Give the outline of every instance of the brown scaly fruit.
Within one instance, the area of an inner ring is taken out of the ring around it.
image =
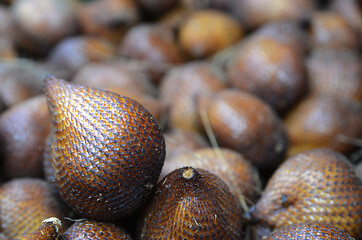
[[[117,94],[97,89],[72,84],[54,77],[46,77],[45,82],[45,88],[51,119],[51,128],[52,140],[51,149],[52,163],[57,184],[60,192],[65,201],[80,215],[98,220],[114,220],[130,214],[142,205],[152,190],[159,176],[165,156],[165,149],[164,140],[157,123],[151,114],[135,101]]]
[[[263,193],[261,198],[253,209],[249,212],[252,221],[256,222],[261,226],[266,226],[272,229],[297,223],[314,222],[318,222],[333,225],[348,233],[353,237],[361,236],[362,230],[362,181],[356,176],[355,167],[341,154],[329,149],[316,149],[314,150],[306,151],[286,160],[277,170],[269,181]]]
[[[231,239],[241,239],[243,228],[241,207],[236,197],[230,193],[227,186],[221,179],[207,171],[190,167],[186,167],[175,170],[158,183],[155,196],[151,200],[145,209],[141,221],[140,239],[145,239],[149,240],[154,239],[162,240],[175,239]]]
[[[89,220],[82,220],[84,221],[75,222],[65,233],[60,236],[60,239],[65,240],[75,240],[88,239],[109,240],[113,239],[126,240],[131,240],[131,237],[120,228],[113,224],[112,223],[100,222]]]
[[[42,226],[32,233],[23,236],[16,239],[17,240],[54,240],[58,239],[58,236],[62,227],[61,221],[57,218],[53,217],[45,219],[42,223]]]
[[[274,230],[270,235],[263,238],[263,240],[297,240],[301,239],[310,240],[316,240],[314,239],[322,240],[326,239],[331,240],[354,240],[350,235],[339,229],[333,226],[317,223],[303,223],[301,224],[295,224]]]
[[[162,178],[174,170],[186,166],[191,166],[195,168],[200,168],[209,171],[222,179],[228,186],[230,190],[234,195],[238,196],[240,200],[250,205],[255,203],[261,191],[261,183],[259,175],[255,167],[239,153],[226,148],[216,149],[210,147],[197,150],[184,152],[184,154],[171,158],[166,158],[161,174]]]
[[[50,187],[44,180],[32,178],[17,178],[2,185],[0,189],[0,214],[1,230],[10,238],[15,238],[34,232],[42,225],[42,221],[50,217],[56,217],[62,220],[63,216],[63,211],[56,198],[52,194]]]

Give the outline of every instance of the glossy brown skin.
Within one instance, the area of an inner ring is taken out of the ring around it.
[[[129,67],[124,63],[110,62],[104,63],[91,63],[86,65],[79,70],[72,80],[73,83],[87,86],[112,91],[110,90],[115,88],[122,89],[127,93],[132,93],[142,95],[150,92],[151,84],[149,80],[143,72],[133,69]],[[118,92],[118,94],[122,94],[122,92]]]
[[[333,226],[317,223],[306,223],[302,224],[295,224],[274,230],[270,235],[263,238],[263,240],[289,240],[287,239],[294,240],[302,239],[311,240],[355,240],[350,235],[339,229]]]
[[[277,170],[269,181],[265,189],[261,198],[251,212],[251,219],[261,225],[265,225],[273,229],[296,223],[317,222],[334,225],[354,237],[358,237],[362,231],[362,182],[356,175],[354,167],[348,160],[348,159],[339,153],[328,149],[316,149],[314,150],[306,151],[286,160]]]
[[[203,148],[208,147],[209,145],[208,141],[200,134],[195,132],[182,130],[178,129],[172,129],[172,130],[165,133],[164,135],[166,147],[166,153],[167,151],[165,162],[168,159],[172,158],[185,153],[191,151]],[[160,176],[161,178],[162,173],[162,171]],[[162,178],[164,177],[163,175]]]
[[[158,25],[140,24],[129,29],[122,40],[118,50],[120,56],[142,61],[141,63],[136,63],[140,69],[148,71],[155,82],[158,82],[163,73],[173,66],[184,62],[184,57],[176,42],[173,32],[169,29]]]
[[[41,227],[40,227],[35,231],[31,233],[25,235],[15,239],[18,240],[56,240],[60,232],[62,225],[59,219],[55,218],[49,218],[44,220]]]
[[[356,34],[341,15],[331,12],[315,12],[311,20],[311,39],[313,47],[320,48],[342,48],[357,49],[359,42],[358,38]]]
[[[51,149],[52,162],[57,183],[61,194],[65,201],[77,212],[82,216],[104,221],[114,220],[133,213],[147,198],[156,183],[162,167],[165,155],[165,149],[164,140],[157,123],[151,114],[135,101],[117,94],[97,89],[72,84],[54,77],[46,77],[45,82],[45,92],[47,97],[52,126],[51,130],[53,138]]]
[[[309,90],[311,94],[322,95],[329,95],[361,102],[362,100],[362,73],[361,56],[356,52],[343,49],[344,50],[320,49],[314,49],[307,60],[306,64],[309,77]]]
[[[227,87],[225,78],[220,69],[205,62],[193,62],[171,70],[167,74],[163,79],[160,88],[161,97],[164,101],[169,103],[169,124],[171,128],[176,128],[190,131],[201,132],[202,128],[202,124],[198,120],[197,98],[200,96],[216,92]]]
[[[300,52],[290,44],[286,44],[270,34],[264,34],[260,33],[250,37],[249,39],[245,41],[237,48],[235,56],[228,66],[228,74],[231,85],[238,88],[252,93],[259,97],[274,108],[279,113],[285,113],[305,94],[307,86],[307,80],[305,76],[304,59]]]
[[[182,26],[181,26],[179,34],[179,42],[184,51],[190,56],[195,59],[206,58],[230,46],[238,41],[243,36],[243,30],[237,21],[228,15],[218,11],[212,10],[201,10],[195,12],[187,18]]]
[[[105,61],[110,59],[114,56],[115,52],[115,47],[108,41],[100,37],[94,36],[86,36],[74,36],[64,39],[60,42],[53,48],[49,54],[48,61],[50,64],[54,64],[58,68],[69,72],[69,74],[73,76],[81,67],[90,62],[98,62]]]
[[[333,149],[342,153],[347,154],[351,153],[356,147],[352,140],[361,138],[362,134],[362,122],[360,121],[362,117],[362,110],[359,104],[346,100],[344,100],[329,96],[310,96],[304,100],[290,112],[288,114],[285,119],[285,126],[287,130],[290,142],[290,147],[288,151],[288,155],[291,156],[304,150],[324,147]]]
[[[295,21],[285,20],[280,20],[278,21],[274,21],[266,23],[262,26],[256,30],[255,35],[262,36],[274,39],[274,40],[283,45],[287,45],[296,51],[300,52],[302,56],[307,54],[309,50],[309,36],[303,28],[299,23]]]
[[[50,132],[50,124],[47,103],[44,95],[40,95],[24,101],[8,109],[0,115],[0,145],[2,149],[1,157],[3,177],[8,179],[22,177],[42,177],[42,168],[43,154],[46,138]]]
[[[12,15],[15,31],[15,40],[21,47],[32,53],[39,54],[45,54],[47,50],[59,40],[74,33],[77,25],[76,22],[75,7],[71,0],[51,0],[47,1],[37,0],[16,0],[11,6]],[[37,12],[37,17],[32,16]]]
[[[309,16],[313,8],[313,2],[308,0],[297,0],[293,1],[283,0],[266,1],[262,0],[239,0],[233,2],[232,7],[232,11],[248,29],[255,29],[268,22],[276,20],[301,20]]]
[[[78,17],[80,25],[82,29],[86,34],[100,36],[106,38],[114,43],[118,43],[128,28],[132,26],[139,21],[139,17],[138,8],[136,3],[131,0],[104,0],[100,1],[95,1],[87,3],[82,6],[78,12]]]
[[[43,180],[32,178],[19,178],[3,184],[0,189],[0,215],[2,232],[6,234],[10,238],[15,238],[34,232],[41,226],[44,219],[51,217],[55,217],[62,219],[63,215],[61,207],[51,192],[48,183]]]
[[[131,240],[131,237],[121,229],[115,226],[115,225],[111,223],[92,221],[94,220],[85,220],[76,222],[63,234],[60,237],[61,240],[80,240],[85,239],[90,240],[94,239],[95,240],[114,240],[118,239],[123,240]]]
[[[197,150],[185,152],[182,154],[173,158],[166,159],[160,176],[162,178],[174,170],[186,166],[191,166],[195,168],[200,168],[209,171],[222,179],[228,186],[231,192],[241,200],[249,205],[251,205],[255,203],[261,192],[261,183],[259,175],[255,167],[239,153],[228,149],[214,149],[210,147]]]
[[[243,225],[241,216],[242,212],[241,208],[235,196],[230,193],[227,186],[221,179],[210,173],[204,170],[190,167],[186,167],[175,170],[158,183],[155,196],[151,200],[144,211],[141,221],[141,227],[139,239],[157,239],[161,240],[172,239],[241,239]]]
[[[200,97],[199,108],[200,113],[204,112],[207,116],[212,130],[219,145],[223,147],[229,148],[241,153],[263,172],[269,172],[276,168],[280,163],[286,151],[288,143],[285,129],[281,121],[274,111],[265,103],[260,100],[256,97],[248,93],[237,90],[223,90],[209,96]]]

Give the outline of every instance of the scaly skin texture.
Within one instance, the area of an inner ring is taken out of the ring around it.
[[[33,232],[41,226],[44,219],[51,217],[63,218],[63,215],[61,207],[51,192],[50,187],[46,181],[40,179],[30,178],[18,178],[20,179],[15,179],[2,185],[0,189],[0,213],[1,231],[6,234],[10,238],[16,238]]]
[[[109,240],[117,239],[122,240],[131,240],[130,236],[121,229],[110,223],[100,222],[89,220],[77,222],[72,225],[63,235],[61,235],[60,239],[65,240],[77,240],[88,239]]]
[[[306,223],[304,224],[296,224],[277,229],[272,233],[268,236],[263,238],[263,240],[297,240],[301,239],[312,240],[354,240],[350,235],[335,227],[334,226],[317,223]]]
[[[165,149],[164,140],[157,123],[149,112],[134,100],[109,92],[73,84],[48,76],[45,80],[45,88],[52,125],[51,130],[52,138],[51,149],[52,163],[56,180],[60,193],[67,203],[80,215],[102,221],[114,220],[133,213],[146,199],[156,183],[162,167],[165,155]]]
[[[44,220],[42,226],[38,229],[35,231],[31,233],[18,238],[15,240],[53,240],[57,239],[58,236],[62,226],[60,220],[56,218],[52,217]]]
[[[186,167],[175,170],[158,183],[156,190],[156,195],[151,200],[145,209],[143,217],[141,221],[140,239],[149,240],[159,240],[180,239],[187,240],[195,239],[199,240],[204,239],[217,239],[232,240],[241,239],[243,227],[242,218],[242,211],[237,198],[230,193],[227,186],[221,179],[207,171],[190,167]]]
[[[220,177],[228,186],[230,190],[234,195],[238,196],[241,201],[245,200],[247,204],[254,205],[261,191],[261,183],[259,175],[256,168],[241,154],[226,148],[216,149],[210,147],[192,151],[188,151],[170,159],[166,159],[161,172],[161,177],[165,176],[169,173],[178,168],[185,166],[191,166],[195,168],[200,168],[208,171]]]
[[[319,222],[333,225],[348,233],[353,237],[357,238],[362,232],[362,182],[357,176],[353,165],[341,154],[328,149],[316,149],[301,153],[289,159],[279,167],[267,184],[262,196],[251,213],[253,221],[257,221],[262,225],[266,225],[272,228],[276,228],[297,223],[312,222]]]

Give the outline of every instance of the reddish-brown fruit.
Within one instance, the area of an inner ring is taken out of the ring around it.
[[[3,184],[0,189],[0,219],[2,232],[11,238],[19,237],[33,232],[41,226],[44,219],[51,217],[56,217],[60,219],[63,217],[63,213],[59,204],[52,194],[48,184],[44,181],[39,179],[23,178],[19,178]]]
[[[76,28],[75,6],[74,6],[72,1],[68,0],[50,0],[46,1],[40,0],[17,0],[11,5],[12,17],[14,21],[15,37],[16,42],[23,48],[33,53],[45,54],[48,49],[59,40],[75,32]]]
[[[266,37],[274,40],[282,45],[287,45],[296,51],[298,51],[302,56],[307,54],[309,47],[309,37],[307,33],[303,29],[301,25],[294,21],[282,20],[278,21],[273,21],[265,24],[258,29],[255,33],[255,35]]]
[[[118,43],[128,28],[133,25],[137,22],[139,18],[138,9],[135,1],[129,0],[104,0],[100,1],[94,1],[83,5],[80,9],[78,13],[78,17],[81,27],[86,34],[95,35],[100,36],[106,38],[115,43]]]
[[[114,220],[130,214],[142,205],[152,190],[158,179],[163,163],[165,155],[165,149],[164,140],[157,123],[150,113],[134,100],[109,92],[78,85],[74,85],[54,77],[46,77],[45,82],[45,88],[52,124],[51,133],[53,137],[51,152],[54,172],[60,193],[67,203],[77,212],[83,216],[99,220]]]
[[[176,169],[186,166],[191,166],[195,168],[200,168],[209,171],[222,179],[228,186],[231,192],[241,200],[244,203],[251,205],[255,203],[261,191],[261,184],[258,172],[254,166],[239,153],[228,149],[223,149],[203,148],[203,149],[187,152],[173,158],[166,159],[160,177],[163,177]]]
[[[65,233],[61,235],[61,240],[77,240],[88,239],[109,240],[115,239],[124,240],[131,240],[131,237],[120,228],[111,223],[102,222],[98,222],[90,220],[79,221],[74,223]]]
[[[66,38],[56,45],[49,54],[48,61],[51,64],[55,65],[59,69],[69,72],[69,75],[73,75],[84,65],[90,62],[96,62],[105,61],[110,59],[114,57],[115,51],[115,47],[111,43],[104,39],[99,37],[93,36],[75,36]]]
[[[210,64],[202,62],[195,63],[190,63],[174,69],[168,72],[168,73],[163,79],[160,87],[160,91],[162,99],[169,104],[169,123],[171,127],[191,131],[201,132],[202,125],[198,120],[197,101],[197,97],[207,94],[213,93],[219,90],[224,89],[227,87],[221,70]]]
[[[286,116],[285,122],[285,126],[287,130],[290,142],[290,147],[287,154],[291,156],[304,150],[318,148],[329,148],[343,153],[348,154],[355,149],[354,140],[362,137],[362,110],[358,103],[329,96],[311,96],[305,99]]]
[[[251,219],[262,225],[266,225],[272,229],[298,223],[313,222],[319,222],[333,225],[348,233],[353,237],[358,237],[362,232],[362,182],[356,175],[354,167],[348,160],[348,159],[339,153],[328,149],[316,149],[314,150],[306,151],[286,160],[277,170],[269,181],[263,193],[261,198],[251,212]]]
[[[149,80],[143,72],[133,69],[129,67],[125,64],[114,62],[109,63],[92,63],[88,64],[81,68],[73,78],[72,82],[76,84],[85,85],[90,87],[99,88],[110,91],[117,88],[124,91],[126,93],[132,93],[142,95],[150,92],[151,84]],[[122,92],[117,92],[118,94],[122,94]]]
[[[184,153],[202,148],[208,147],[209,145],[205,138],[202,137],[199,133],[177,129],[172,129],[171,131],[167,132],[164,135],[167,155],[166,153],[166,159],[169,159],[177,156]]]
[[[284,113],[288,110],[302,97],[306,90],[307,86],[307,81],[305,77],[304,58],[300,53],[300,49],[296,50],[292,45],[283,42],[269,34],[261,33],[250,38],[239,46],[236,51],[235,56],[228,66],[228,74],[232,85],[240,89],[253,93],[270,105],[279,113]]]
[[[347,23],[343,17],[337,13],[329,11],[330,12],[316,12],[311,19],[311,36],[312,46],[316,48],[329,48],[336,49],[345,48],[356,49],[358,46],[359,40],[356,34],[353,30]]]
[[[18,240],[56,240],[61,230],[62,226],[61,221],[57,218],[53,217],[45,219],[42,223],[42,226],[40,227],[35,231],[31,233],[25,235],[15,239]]]
[[[189,16],[181,27],[179,35],[179,40],[182,47],[187,54],[193,58],[204,58],[212,55],[230,46],[239,40],[243,36],[243,31],[238,22],[226,14],[213,10],[200,10]]]
[[[300,224],[295,224],[274,230],[271,234],[263,238],[263,240],[298,240],[302,239],[309,240],[316,240],[314,239],[323,240],[354,240],[349,234],[331,225],[322,224],[318,223],[302,223]]]
[[[250,160],[259,170],[271,172],[279,165],[286,151],[288,143],[285,129],[282,122],[276,114],[268,105],[249,93],[236,90],[222,90],[214,94],[207,96],[200,97],[199,106],[199,111],[202,117],[207,117],[210,126],[220,146],[232,149],[243,154],[245,158]]]
[[[302,20],[309,17],[313,8],[313,2],[309,0],[296,0],[292,1],[286,0],[275,0],[271,1],[259,0],[238,0],[234,1],[231,7],[233,12],[248,29],[255,29],[268,22],[279,20]]]
[[[132,59],[142,61],[139,63],[135,63],[139,68],[148,71],[152,76],[154,81],[157,82],[164,72],[165,72],[173,65],[182,63],[184,60],[181,51],[178,47],[172,30],[159,25],[153,25],[139,24],[128,31],[124,37],[119,47],[119,55]]]
[[[357,52],[349,51],[351,50],[314,49],[310,55],[306,62],[308,72],[309,88],[311,94],[322,95],[329,95],[341,98],[346,98],[357,101],[362,101],[362,66],[361,61],[362,59]]]
[[[0,143],[2,150],[1,156],[2,160],[2,173],[5,178],[30,177],[42,177],[42,173],[43,169],[42,164],[43,158],[43,154],[46,138],[50,132],[50,126],[48,110],[45,95],[41,95],[29,99],[11,107],[0,115]]]
[[[221,179],[205,170],[186,167],[173,171],[157,184],[155,196],[151,200],[145,209],[141,224],[140,239],[160,239],[158,240],[179,239],[241,239],[243,228],[241,207],[236,197],[230,193],[227,186]]]

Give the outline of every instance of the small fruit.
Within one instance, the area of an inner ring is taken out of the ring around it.
[[[162,178],[174,170],[186,166],[191,166],[195,168],[200,168],[209,171],[222,179],[228,186],[231,192],[236,196],[244,203],[251,205],[255,203],[261,191],[261,181],[257,169],[246,159],[239,153],[225,148],[219,149],[214,149],[210,147],[197,150],[184,152],[184,154],[171,158],[166,158],[161,174]]]
[[[312,240],[316,239],[323,240],[354,240],[350,235],[339,229],[333,226],[317,223],[304,223],[300,224],[295,224],[274,230],[270,235],[263,238],[263,240],[300,240],[298,239]]]
[[[362,181],[356,176],[355,168],[346,157],[339,153],[329,149],[316,149],[303,152],[288,159],[279,167],[268,182],[266,187],[261,197],[251,212],[251,220],[256,222],[262,226],[266,226],[272,229],[298,223],[317,222],[332,225],[339,228],[352,236],[356,238],[362,234]]]
[[[231,85],[237,88],[254,94],[273,107],[280,114],[287,112],[305,93],[307,89],[307,80],[305,76],[304,58],[299,49],[297,50],[288,40],[283,41],[282,37],[278,38],[264,32],[252,36],[241,44],[237,49],[234,57],[228,66],[228,74]]]
[[[179,38],[180,44],[187,54],[193,58],[206,58],[230,46],[238,41],[243,36],[243,31],[239,23],[227,14],[214,10],[200,10],[188,17],[180,29]]]
[[[253,95],[243,91],[232,89],[222,90],[207,96],[200,96],[198,107],[201,119],[207,118],[211,128],[219,145],[237,151],[250,161],[261,171],[270,173],[274,169],[280,164],[287,149],[288,143],[287,135],[281,120],[269,106]]]
[[[241,239],[243,228],[241,207],[236,197],[230,193],[225,183],[219,178],[205,170],[188,167],[175,170],[158,183],[155,196],[150,201],[143,213],[143,217],[141,221],[140,239],[156,239],[160,240],[179,239]]]
[[[60,219],[64,216],[61,207],[54,196],[52,194],[48,183],[41,179],[29,178],[18,178],[5,183],[0,188],[0,214],[1,230],[10,238],[15,238],[34,232],[41,226],[44,219],[51,217],[56,217]]]
[[[49,115],[45,95],[40,95],[26,100],[9,108],[0,115],[0,145],[2,149],[1,157],[3,177],[8,179],[22,177],[43,177],[43,172],[42,164],[46,138],[50,132],[50,126]]]
[[[41,227],[40,227],[35,231],[18,238],[15,240],[55,240],[57,239],[62,227],[61,221],[58,218],[52,217],[44,220]]]
[[[120,228],[111,223],[104,222],[100,222],[89,220],[79,221],[74,223],[64,234],[62,234],[60,238],[63,240],[71,240],[92,239],[108,239],[131,240],[130,236],[126,233]]]

